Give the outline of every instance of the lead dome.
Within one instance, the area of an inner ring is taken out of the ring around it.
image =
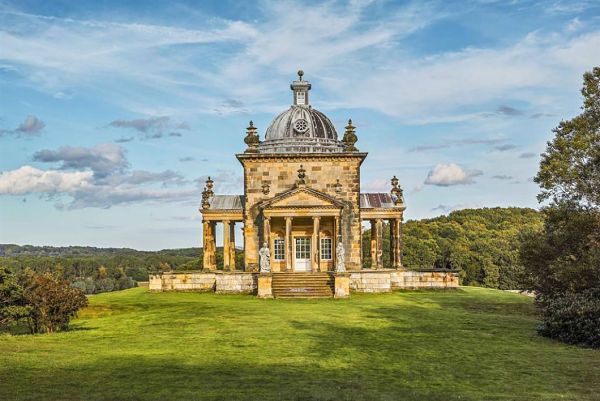
[[[290,86],[293,93],[293,103],[291,107],[276,116],[266,131],[265,139],[258,147],[259,153],[322,153],[343,152],[345,147],[339,139],[334,126],[327,116],[314,108],[309,103],[309,92],[311,88],[311,84],[303,79],[303,71],[298,71],[298,80],[292,82]]]

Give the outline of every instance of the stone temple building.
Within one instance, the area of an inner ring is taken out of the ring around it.
[[[259,296],[273,296],[284,287],[297,295],[313,292],[322,295],[348,296],[349,289],[357,291],[388,291],[394,288],[429,286],[445,287],[457,284],[455,274],[435,272],[408,272],[402,266],[402,218],[406,207],[403,192],[396,177],[391,178],[389,193],[361,193],[361,165],[368,155],[355,147],[358,139],[353,122],[349,120],[341,136],[327,116],[312,106],[310,94],[311,84],[303,78],[303,72],[299,70],[297,79],[291,83],[291,106],[275,117],[261,140],[256,128],[250,120],[244,140],[247,148],[236,156],[244,171],[244,192],[238,195],[221,195],[215,192],[219,185],[209,178],[203,191],[200,210],[203,220],[203,272],[188,272],[186,277],[168,273],[151,277],[151,289],[160,290],[195,289],[214,289],[221,292],[251,292],[258,289]],[[362,234],[363,222],[371,226],[370,263],[369,269],[363,269]],[[243,225],[244,265],[236,265],[235,244],[235,224]],[[383,266],[383,222],[389,223],[389,265]],[[261,248],[268,248],[270,257],[269,273],[259,273]],[[217,224],[222,225],[223,264],[217,267]],[[310,288],[318,279],[331,290]]]

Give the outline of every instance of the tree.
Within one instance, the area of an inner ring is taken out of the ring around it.
[[[29,316],[30,308],[27,304],[23,292],[23,288],[19,285],[15,276],[7,268],[0,266],[0,326],[6,326],[14,324]]]
[[[570,343],[600,348],[600,243],[600,67],[595,67],[592,72],[585,73],[582,93],[584,100],[581,114],[570,120],[561,122],[553,131],[555,135],[542,156],[540,169],[534,180],[541,186],[541,192],[538,196],[539,201],[550,200],[550,204],[544,209],[545,223],[542,230],[525,235],[521,252],[521,259],[526,268],[524,278],[525,285],[536,293],[536,301],[543,321],[539,333]]]
[[[56,277],[50,273],[46,273],[39,275],[32,272],[28,272],[21,277],[24,290],[23,295],[26,303],[30,308],[30,313],[28,317],[29,328],[32,334],[36,333],[53,332],[67,329],[70,319],[75,316],[78,310],[87,305],[88,301],[84,294],[80,289],[71,287],[68,281]]]
[[[600,205],[600,67],[595,67],[592,72],[585,72],[584,77],[584,85],[581,91],[584,100],[581,114],[568,121],[561,121],[558,127],[553,130],[555,137],[548,145],[546,151],[542,156],[539,171],[534,181],[541,186],[542,192],[538,195],[539,200],[551,199],[556,203],[570,202],[598,209]]]

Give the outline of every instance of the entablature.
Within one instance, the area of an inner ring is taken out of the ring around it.
[[[381,219],[402,219],[403,215],[404,208],[391,209],[387,208],[360,208],[360,215],[362,220]]]

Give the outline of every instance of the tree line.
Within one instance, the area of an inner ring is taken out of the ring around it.
[[[522,244],[522,237],[524,233],[541,229],[543,225],[543,214],[531,208],[498,208],[466,209],[452,212],[448,215],[429,219],[410,220],[403,224],[403,265],[409,269],[445,269],[458,271],[462,284],[504,289],[521,289],[524,267],[519,257],[519,250]],[[371,266],[370,247],[370,230],[366,230],[363,236],[363,267]],[[384,266],[389,266],[389,224],[384,226],[383,243],[383,258]]]

